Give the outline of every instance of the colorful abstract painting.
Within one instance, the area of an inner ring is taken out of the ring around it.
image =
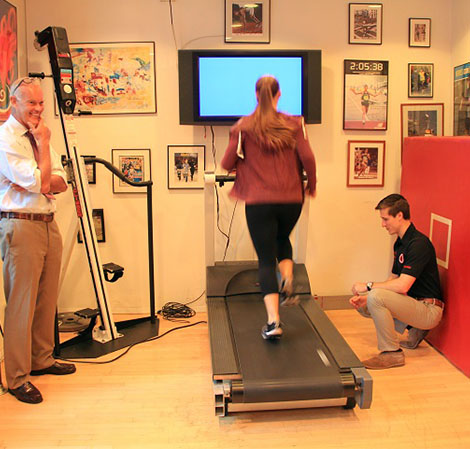
[[[8,118],[10,111],[10,85],[15,81],[18,76],[18,62],[17,39],[17,17],[16,8],[4,0],[0,0],[0,121],[4,121]]]
[[[156,113],[155,65],[154,60],[155,46],[153,42],[130,42],[128,43],[94,43],[70,44],[72,58],[74,69],[74,83],[77,100],[76,111],[89,111],[93,114],[117,114]]]

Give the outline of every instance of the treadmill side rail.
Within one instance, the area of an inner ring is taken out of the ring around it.
[[[372,378],[366,369],[367,368],[352,368],[353,374],[356,380],[356,385],[358,386],[356,392],[356,401],[361,409],[367,409],[371,407],[372,399],[373,382]]]

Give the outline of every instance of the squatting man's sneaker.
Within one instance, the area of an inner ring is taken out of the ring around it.
[[[267,323],[262,329],[261,334],[262,332],[262,337],[265,339],[271,340],[278,339],[282,336],[283,331],[281,327],[281,323],[279,322],[275,322],[271,323]]]
[[[416,349],[421,342],[426,336],[428,334],[429,330],[424,330],[411,327],[408,331],[408,340],[402,341],[399,343],[401,347],[408,349]]]
[[[362,364],[368,369],[385,369],[402,366],[405,364],[405,359],[403,351],[401,349],[397,351],[384,351],[373,357],[369,359],[362,361]]]

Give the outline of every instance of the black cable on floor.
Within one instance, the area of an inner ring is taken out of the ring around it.
[[[140,344],[157,340],[165,336],[174,331],[183,329],[195,326],[201,324],[207,324],[207,321],[200,321],[182,326],[181,326],[170,329],[162,334],[154,337],[151,337],[143,341],[135,343],[126,348],[126,350],[119,355],[112,359],[104,361],[92,361],[82,360],[68,359],[60,357],[56,357],[56,358],[64,361],[76,363],[91,364],[98,364],[98,365],[111,363],[121,358],[125,355],[134,347]]]

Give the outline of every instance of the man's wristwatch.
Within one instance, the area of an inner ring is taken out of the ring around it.
[[[366,285],[367,291],[371,291],[371,290],[373,286],[373,282],[370,282],[366,283]]]

